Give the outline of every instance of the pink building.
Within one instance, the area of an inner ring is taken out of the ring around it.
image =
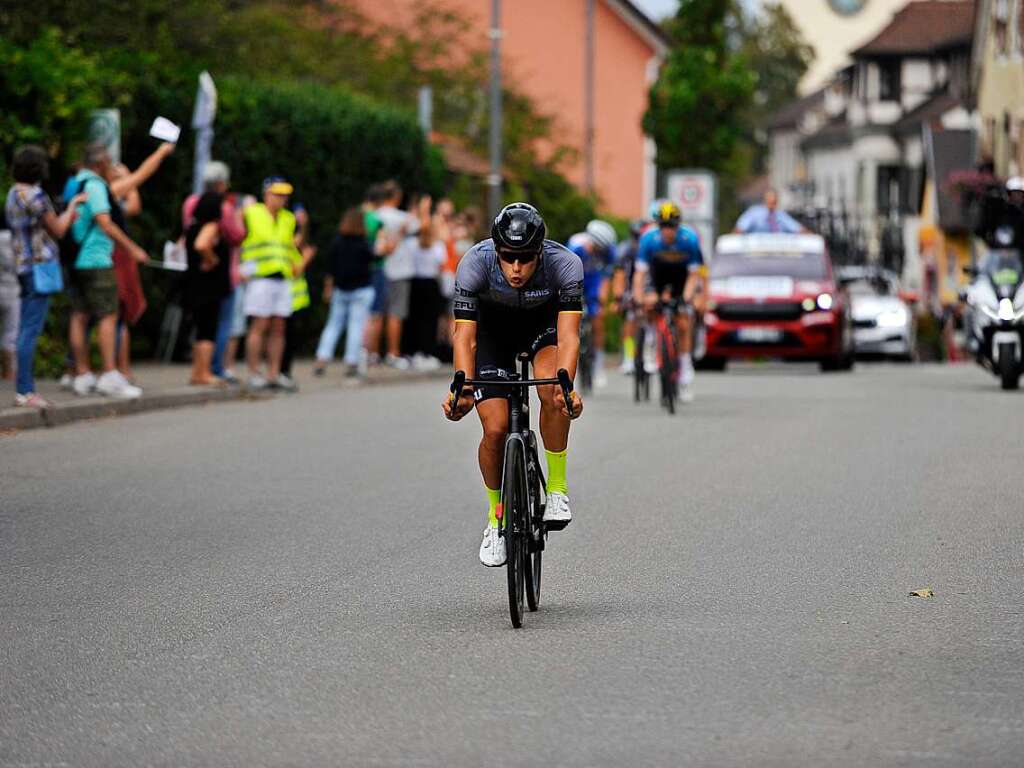
[[[555,116],[559,141],[580,150],[580,161],[567,170],[571,180],[584,190],[589,176],[607,210],[623,217],[639,216],[655,193],[654,145],[644,135],[640,124],[646,108],[648,89],[668,48],[660,29],[628,0],[594,0],[594,68],[592,168],[588,168],[586,145],[587,108],[586,37],[588,0],[504,0],[503,5],[503,75],[534,100],[540,111]],[[470,22],[482,47],[488,46],[491,0],[434,0],[436,5],[449,7]],[[357,5],[368,17],[384,24],[396,24],[397,20],[414,18],[412,12],[422,0],[358,0]]]

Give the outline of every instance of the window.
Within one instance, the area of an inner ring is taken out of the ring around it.
[[[892,61],[879,62],[880,87],[879,98],[883,101],[900,101],[901,80],[900,76],[901,72],[901,63],[899,59]]]
[[[898,166],[884,166],[877,167],[876,207],[877,213],[885,215],[899,209],[901,198],[901,187],[900,180],[902,169]]]

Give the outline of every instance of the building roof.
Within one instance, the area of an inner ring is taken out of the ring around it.
[[[937,94],[909,112],[893,125],[893,130],[898,134],[905,134],[919,131],[922,125],[930,124],[950,111],[963,106],[963,100],[950,94]]]
[[[781,107],[770,115],[765,122],[764,129],[771,131],[797,127],[801,119],[806,112],[823,104],[828,85],[803,97],[795,100]]]
[[[801,146],[804,150],[846,145],[852,140],[853,133],[844,115],[831,120],[816,132],[803,139]]]
[[[851,53],[854,57],[897,55],[932,52],[958,46],[970,46],[973,32],[975,8],[975,0],[916,0],[910,2],[895,14],[890,24],[869,41]]]
[[[630,0],[605,0],[606,4],[628,25],[649,43],[661,57],[666,55],[671,45],[669,37],[659,25],[652,20]]]

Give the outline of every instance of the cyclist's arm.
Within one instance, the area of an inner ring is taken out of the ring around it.
[[[476,320],[457,319],[453,340],[453,363],[455,370],[461,370],[465,372],[467,377],[471,379],[475,376],[475,360],[477,344],[477,324]]]
[[[689,261],[687,279],[684,286],[683,297],[686,304],[691,305],[695,295],[703,280],[703,275],[706,269],[705,263],[701,249],[698,242],[694,241],[691,246],[692,248]]]

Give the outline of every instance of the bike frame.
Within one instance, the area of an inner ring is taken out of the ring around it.
[[[571,417],[573,416],[572,395],[572,383],[565,369],[560,369],[556,378],[542,379],[529,379],[530,355],[523,353],[518,356],[520,372],[508,381],[467,379],[462,371],[456,371],[450,391],[454,402],[464,386],[497,386],[510,388],[508,401],[509,415],[509,429],[503,454],[503,468],[502,487],[505,486],[504,468],[510,451],[521,451],[524,465],[529,473],[532,468],[546,492],[546,482],[541,468],[536,436],[530,425],[529,387],[552,385],[561,387]],[[505,536],[505,525],[499,527],[500,535]]]

